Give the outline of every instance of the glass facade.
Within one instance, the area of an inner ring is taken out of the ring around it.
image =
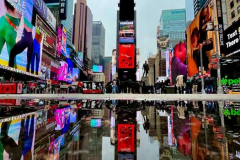
[[[93,22],[92,31],[92,62],[94,64],[104,65],[103,64],[105,53],[105,29],[102,23],[103,22],[98,21],[95,21]]]
[[[194,0],[194,14],[196,15],[198,12],[200,10],[207,0]]]
[[[185,0],[186,8],[186,27],[188,27],[188,26],[194,18],[194,5],[193,0]]]
[[[160,35],[169,35],[170,39],[169,44],[169,48],[174,48],[175,45],[181,41],[183,41],[185,40],[186,16],[185,17],[186,12],[185,9],[176,9],[172,10],[163,10],[162,13],[160,20]]]
[[[86,48],[87,57],[90,61],[91,60],[92,44],[92,30],[93,32],[92,28],[93,20],[93,15],[89,7],[87,5],[87,9],[86,11],[87,15],[86,24]]]

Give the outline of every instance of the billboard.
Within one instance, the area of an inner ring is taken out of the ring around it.
[[[64,109],[64,116],[65,114],[64,121],[64,126],[62,130],[62,132],[63,134],[67,132],[69,130],[70,124],[70,117],[71,107],[70,106],[65,108]]]
[[[46,80],[46,79],[50,79],[51,69],[51,60],[49,56],[44,53],[43,52],[41,66],[40,78]]]
[[[134,152],[135,150],[135,144],[134,139],[135,139],[134,135],[135,131],[135,128],[133,124],[119,124],[118,127],[118,149],[117,147],[118,152]]]
[[[68,58],[67,57],[66,62],[68,65],[67,74],[66,78],[67,76],[67,81],[68,83],[72,83],[73,81],[73,65],[72,61]]]
[[[62,41],[62,30],[61,26],[58,26],[58,32],[57,43],[56,48],[57,46],[57,57],[60,57],[61,53]]]
[[[35,136],[36,116],[36,113],[29,113],[25,114],[11,117],[5,119],[1,119],[0,124],[1,129],[0,132],[1,136],[0,141],[0,159],[16,159],[20,160],[29,159],[33,159],[34,148]]]
[[[121,23],[120,21],[119,36],[119,43],[134,43],[135,36],[134,29],[134,22],[132,21],[122,21]]]
[[[218,6],[220,2],[220,4],[221,4],[220,0],[208,0],[203,6],[198,13],[195,18],[189,26],[186,31],[187,37],[187,52],[188,72],[188,76],[192,76],[199,72],[200,62],[200,48],[202,48],[203,66],[205,71],[209,70],[211,65],[210,64],[212,60],[212,56],[216,51],[216,42],[218,42],[219,36],[218,34],[217,37],[217,41],[215,38],[214,31],[208,30],[207,32],[207,26],[209,27],[208,23],[214,21],[213,12],[215,12],[215,15],[218,15],[216,10],[213,11],[211,5],[213,1],[215,5],[217,1]],[[219,23],[220,21],[220,17],[218,17],[218,21]],[[221,26],[220,22],[219,25],[219,30]]]
[[[36,111],[37,115],[36,131],[36,137],[42,133],[44,133],[46,131],[47,119],[48,119],[47,115],[48,111],[44,109],[40,109],[42,110],[38,110]]]
[[[126,69],[133,69],[135,65],[134,66],[135,62],[135,45],[133,44],[120,44],[119,47],[119,58],[118,60],[119,66],[117,66],[121,69],[123,68]]]
[[[228,28],[224,31],[224,35],[225,47],[224,54],[228,56],[230,56],[236,54],[240,52],[240,47],[239,49],[240,43],[240,20],[239,20],[233,24]]]
[[[43,36],[43,50],[49,54],[54,57],[56,57],[56,48],[57,38],[56,34],[52,31],[42,19],[37,15],[36,18],[35,26],[40,32]]]
[[[169,35],[164,35],[166,36],[158,36],[157,39],[157,46],[159,50],[162,49],[167,49],[169,46]]]
[[[117,54],[116,56],[117,53],[115,48],[112,52],[112,77],[115,75],[116,71],[117,59]]]
[[[101,127],[101,119],[91,119],[90,124],[91,127]]]
[[[62,61],[60,62],[61,66],[58,74],[58,80],[61,81],[66,81],[67,79],[68,68],[68,64],[66,62]]]
[[[51,61],[51,70],[50,79],[56,81],[58,80],[58,75],[60,67],[60,63],[56,61]]]
[[[73,82],[78,82],[80,73],[80,70],[77,68],[73,68],[73,73],[72,74],[73,78]]]
[[[31,24],[33,4],[32,0],[21,1],[23,2],[17,2],[13,0],[0,0],[0,22],[1,26],[0,31],[1,38],[0,47],[0,67],[9,70],[18,72],[37,77],[40,75],[39,71],[41,67],[42,47],[43,42],[42,39],[42,34]],[[11,13],[9,13],[11,10],[16,14],[15,17],[10,16]],[[25,3],[23,8],[22,3]]]
[[[171,74],[172,84],[175,85],[176,83],[176,79],[178,75],[182,75],[187,76],[187,65],[185,65],[186,59],[186,53],[187,55],[186,50],[187,50],[186,48],[186,44],[184,43],[181,43],[177,44],[174,48],[174,50],[170,65],[171,65]]]
[[[103,66],[99,65],[93,65],[92,69],[93,67],[92,71],[96,73],[102,73],[103,71]]]
[[[54,160],[59,160],[60,158],[60,149],[62,136],[59,136],[56,140],[55,138],[54,147]]]
[[[65,57],[67,54],[67,32],[66,28],[62,25],[62,38],[61,43],[62,41],[61,48],[61,52]]]

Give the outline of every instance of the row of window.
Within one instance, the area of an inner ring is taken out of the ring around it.
[[[234,6],[234,0],[230,3],[231,10]],[[239,3],[240,1],[240,0],[236,0],[236,3]]]
[[[234,9],[231,13],[231,17],[232,19],[235,18],[236,14],[235,15],[235,11]],[[240,4],[237,9],[238,14],[240,14]],[[240,1],[240,0],[239,0],[239,1]]]

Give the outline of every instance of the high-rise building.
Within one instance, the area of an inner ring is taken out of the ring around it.
[[[185,34],[186,24],[185,26],[186,20],[185,13],[185,9],[175,9],[171,10],[163,10],[161,15],[160,22],[160,36],[169,35],[169,48],[172,48],[181,41],[185,41]]]
[[[74,17],[73,34],[73,43],[75,46],[77,52],[81,52],[84,53],[84,59],[86,58],[85,55],[85,41],[86,21],[86,0],[77,0],[76,5],[75,3]]]
[[[186,27],[188,27],[191,22],[194,18],[194,7],[193,0],[185,0],[186,10]]]
[[[95,21],[93,22],[92,31],[92,63],[94,64],[103,65],[104,61],[105,51],[105,29],[101,21]]]
[[[105,85],[105,77],[104,73],[93,73],[93,81],[100,82],[104,82]]]
[[[105,57],[104,60],[104,68],[105,80],[105,84],[106,84],[111,81],[111,75],[112,61],[112,57]]]
[[[89,7],[87,5],[86,14],[87,18],[86,19],[86,37],[85,41],[86,45],[85,43],[86,49],[85,47],[86,51],[87,57],[90,61],[91,60],[92,44],[92,29],[93,19],[93,15]]]
[[[240,0],[226,0],[227,6],[227,12],[228,22],[228,26],[230,26],[234,23],[240,19]]]
[[[196,15],[203,6],[207,0],[194,0],[194,13],[195,17]]]

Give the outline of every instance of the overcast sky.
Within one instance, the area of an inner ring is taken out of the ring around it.
[[[156,42],[156,38],[157,26],[158,26],[162,10],[172,9],[176,9],[185,8],[185,0],[135,0],[136,5],[135,9],[137,12],[137,47],[140,48],[141,64],[146,60],[149,52],[156,54],[157,50]],[[93,21],[102,21],[106,31],[105,52],[105,56],[111,56],[112,50],[116,48],[116,23],[117,13],[119,0],[87,0],[87,4],[91,10],[93,15]]]

